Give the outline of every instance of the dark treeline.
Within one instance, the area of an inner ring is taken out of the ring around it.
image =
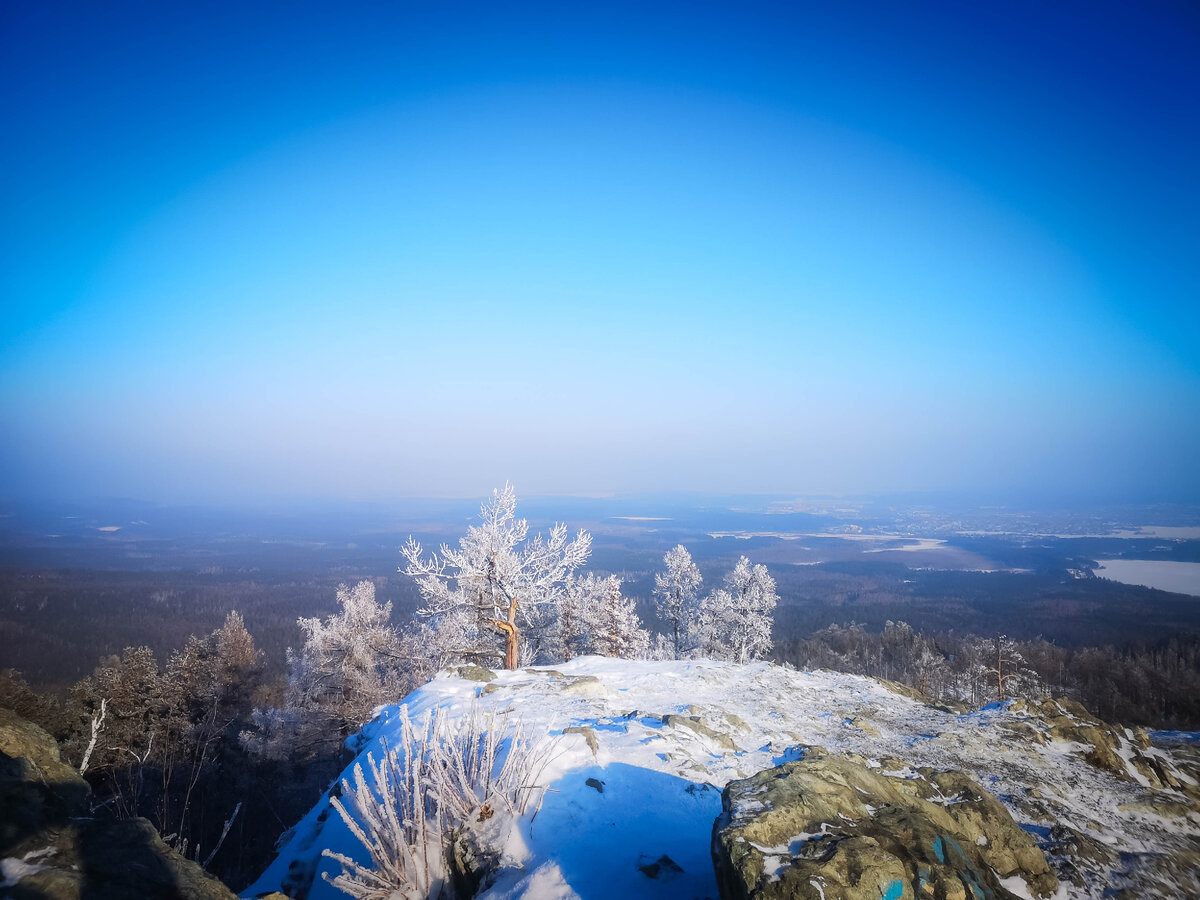
[[[268,674],[283,674],[286,649],[300,641],[297,617],[327,614],[333,607],[337,585],[371,576],[383,600],[391,602],[398,622],[410,616],[418,600],[410,579],[367,575],[356,569],[338,568],[319,574],[275,573],[255,570],[115,571],[84,569],[0,568],[0,668],[15,668],[34,688],[64,696],[73,684],[91,672],[97,660],[127,646],[147,646],[165,660],[193,634],[207,633],[221,624],[231,611],[238,610],[261,651]]]
[[[1200,635],[1175,636],[1151,642],[1134,642],[1118,647],[1061,647],[1040,638],[1015,642],[999,634],[988,637],[950,632],[919,633],[904,622],[889,622],[874,632],[859,624],[827,627],[806,637],[777,642],[774,658],[800,668],[824,668],[896,681],[916,688],[933,699],[976,706],[1005,697],[1066,696],[1080,701],[1092,712],[1110,722],[1164,729],[1195,729],[1200,727]]]
[[[391,603],[396,624],[407,621],[420,601],[413,582],[378,564],[368,568],[338,566],[319,573],[269,571],[250,568],[157,571],[0,568],[0,668],[17,668],[35,689],[64,695],[76,681],[90,673],[98,659],[126,646],[148,646],[164,660],[190,636],[215,629],[233,609],[242,614],[272,674],[283,674],[285,650],[301,640],[296,618],[330,613],[337,584],[371,578],[382,601]],[[1200,605],[1195,598],[1069,574],[916,570],[890,563],[831,563],[808,566],[773,564],[767,559],[780,596],[773,632],[778,643],[806,636],[835,623],[857,622],[877,632],[889,621],[903,620],[924,633],[1005,634],[1024,641],[1041,636],[1064,648],[1120,646],[1133,640],[1151,644],[1173,634],[1200,634]],[[662,560],[662,550],[602,541],[593,553],[593,568],[620,575],[625,596],[636,598],[644,621],[661,631],[652,603],[653,578]],[[699,541],[694,555],[708,587],[716,585],[736,561],[736,553],[768,541]]]
[[[1175,634],[1200,634],[1200,604],[1198,598],[1090,577],[1075,577],[1071,572],[981,572],[946,570],[917,570],[893,563],[845,562],[805,566],[772,566],[783,602],[776,614],[776,636],[779,641],[811,634],[832,624],[859,623],[876,632],[889,621],[905,620],[917,631],[989,635],[1003,632],[1019,640],[1044,639],[1065,647],[1120,646],[1132,641],[1153,642]]]

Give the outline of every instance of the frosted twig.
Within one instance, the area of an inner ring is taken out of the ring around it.
[[[484,715],[475,706],[462,719],[451,722],[443,709],[426,714],[420,724],[413,724],[406,707],[400,707],[399,749],[383,744],[379,761],[369,752],[366,758],[370,781],[360,763],[353,768],[354,784],[342,780],[342,797],[330,800],[350,831],[369,853],[369,865],[328,850],[323,853],[341,863],[342,873],[322,876],[337,888],[360,900],[385,900],[434,896],[448,877],[444,851],[451,833],[503,808],[509,816],[524,815],[534,794],[546,790],[537,783],[553,755],[544,752],[543,740],[525,740],[518,725],[508,735],[499,715]]]

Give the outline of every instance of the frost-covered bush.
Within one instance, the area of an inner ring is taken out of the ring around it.
[[[473,708],[465,718],[451,722],[440,709],[415,725],[401,706],[400,747],[384,746],[380,761],[367,753],[368,776],[359,763],[353,769],[354,783],[342,780],[342,797],[330,800],[345,823],[369,854],[370,864],[363,864],[343,854],[327,850],[323,853],[341,863],[342,872],[336,876],[323,875],[332,885],[360,900],[435,897],[449,876],[445,853],[455,832],[486,822],[494,829],[499,819],[520,816],[542,798],[541,774],[551,758],[541,740],[524,738],[518,725],[509,730],[499,716]]]

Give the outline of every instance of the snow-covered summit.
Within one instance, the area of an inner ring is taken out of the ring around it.
[[[1053,737],[1036,704],[1000,703],[966,714],[925,704],[872,679],[824,671],[800,672],[761,662],[742,665],[708,661],[638,662],[586,656],[564,665],[484,674],[486,670],[444,672],[403,700],[411,719],[440,708],[453,720],[475,709],[550,735],[541,780],[549,788],[536,815],[526,815],[505,835],[499,876],[480,896],[488,898],[657,898],[718,897],[710,851],[713,823],[721,811],[721,791],[728,783],[799,758],[811,746],[856,757],[896,778],[922,767],[961,770],[1001,800],[1018,823],[1035,837],[1060,878],[1059,897],[1088,899],[1125,885],[1138,896],[1182,896],[1196,889],[1196,875],[1185,860],[1200,858],[1200,817],[1193,797],[1146,779],[1147,763],[1171,772],[1175,785],[1194,795],[1195,773],[1160,749],[1140,747],[1134,732],[1116,733],[1109,769],[1087,759],[1091,745]],[[340,873],[340,864],[320,853],[327,848],[367,862],[366,852],[331,806],[329,792],[291,832],[276,861],[242,895],[247,898],[285,887],[294,897],[306,883],[310,900],[347,897],[321,877]],[[385,706],[355,739],[360,761],[400,744],[401,710]],[[1055,707],[1056,721],[1091,727],[1069,709]]]

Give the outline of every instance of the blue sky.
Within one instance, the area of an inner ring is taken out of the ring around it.
[[[1186,4],[838,5],[837,13],[750,4],[253,4],[15,4],[3,8],[3,110],[0,315],[0,496],[116,496],[187,501],[282,497],[367,498],[423,494],[477,496],[510,479],[522,493],[599,493],[654,490],[827,493],[903,490],[1062,490],[1193,499],[1200,495],[1200,175],[1200,15]]]

